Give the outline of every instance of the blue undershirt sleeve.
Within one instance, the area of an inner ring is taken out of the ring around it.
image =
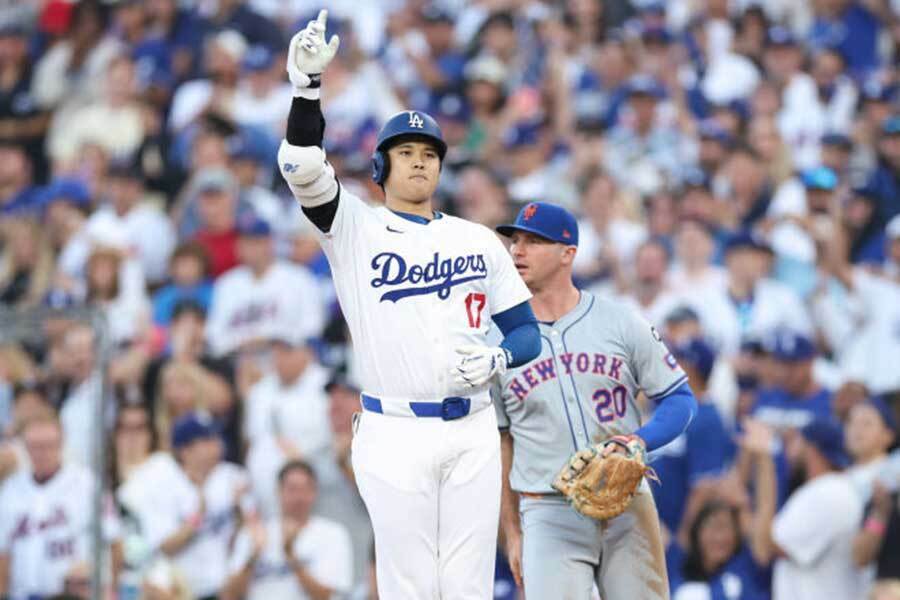
[[[661,447],[672,441],[687,428],[697,411],[697,402],[688,384],[684,383],[670,393],[657,400],[657,407],[651,419],[634,433],[644,440],[647,450],[651,451]]]
[[[518,367],[537,357],[540,353],[541,347],[540,334],[536,318],[528,302],[526,301],[492,316],[493,320],[505,337],[499,345],[507,352],[507,367]]]

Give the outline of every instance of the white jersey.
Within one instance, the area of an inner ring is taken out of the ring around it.
[[[199,493],[203,494],[205,502],[205,518],[199,531],[188,544],[171,558],[180,571],[193,595],[199,597],[218,594],[227,577],[227,561],[230,543],[236,529],[236,508],[245,498],[239,495],[239,491],[249,486],[247,474],[241,467],[228,463],[222,462],[215,466],[204,482],[203,489],[198,491],[181,469],[160,469],[156,471],[157,477],[152,495],[154,499],[152,509],[147,505],[141,517],[141,523],[145,528],[148,541],[153,547],[158,547],[199,510]]]
[[[319,287],[313,275],[303,267],[275,261],[261,278],[256,278],[247,266],[238,266],[223,274],[215,284],[206,335],[214,354],[221,355],[237,350],[244,343],[270,338],[281,332],[290,331],[292,336],[301,341],[321,334],[325,321],[325,310],[318,292]]]
[[[353,582],[353,559],[350,538],[343,525],[322,517],[312,516],[297,536],[292,547],[293,556],[304,565],[311,576],[319,583],[334,590],[338,595],[350,592]],[[248,600],[292,599],[299,600],[308,600],[309,596],[305,592],[284,556],[281,523],[277,518],[266,522],[266,545],[253,567],[250,582],[246,596]],[[253,551],[253,542],[247,529],[242,529],[237,538],[229,560],[229,575],[238,574],[247,564]]]
[[[94,497],[94,479],[87,468],[74,464],[64,465],[49,481],[38,485],[29,470],[19,469],[0,489],[0,554],[8,554],[10,561],[9,596],[15,600],[32,596],[51,595],[62,591],[64,578],[71,567],[80,561],[90,559],[91,521]]]
[[[772,526],[772,538],[788,555],[775,561],[773,576],[773,600],[809,600],[825,598],[861,598],[860,587],[862,579],[852,560],[852,542],[863,515],[863,503],[845,476],[837,473],[829,473],[818,477],[804,485],[792,494],[776,516]]]
[[[431,400],[473,393],[455,384],[449,374],[459,358],[454,349],[467,344],[485,344],[491,316],[528,300],[531,296],[499,238],[486,227],[444,214],[427,223],[412,222],[383,207],[369,206],[342,187],[336,214],[328,233],[321,234],[321,242],[333,272],[338,298],[351,332],[362,388],[371,395],[398,399]],[[491,402],[485,392],[483,407]]]

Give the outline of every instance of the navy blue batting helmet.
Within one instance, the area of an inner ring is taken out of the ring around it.
[[[447,146],[440,128],[436,121],[426,113],[417,111],[403,111],[393,116],[384,124],[377,137],[376,149],[372,157],[372,177],[375,182],[381,185],[387,179],[390,168],[387,152],[390,146],[395,145],[399,138],[407,136],[422,136],[434,142],[441,162],[443,160],[447,150]]]

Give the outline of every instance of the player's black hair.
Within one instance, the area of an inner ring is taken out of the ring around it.
[[[741,532],[738,509],[734,505],[717,500],[711,500],[703,505],[690,525],[689,536],[689,545],[682,569],[682,573],[686,581],[710,581],[718,572],[707,572],[704,567],[700,542],[700,531],[707,520],[719,512],[726,511],[730,515],[735,535],[735,544],[728,558],[719,568],[723,567],[740,549],[742,544]]]
[[[314,483],[318,483],[317,476],[312,466],[306,461],[298,459],[288,461],[279,471],[278,476],[279,486],[283,485],[284,481],[291,472],[298,471],[305,472],[312,479]]]

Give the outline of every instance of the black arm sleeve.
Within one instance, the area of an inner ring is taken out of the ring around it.
[[[313,224],[324,233],[328,233],[332,224],[337,211],[340,193],[340,182],[338,182],[338,189],[333,200],[321,205],[312,207],[301,206],[302,211]]]
[[[296,146],[313,146],[322,147],[325,123],[319,100],[311,100],[299,97],[294,97],[289,114],[285,139],[290,144]],[[340,193],[340,182],[334,199],[322,205],[311,207],[302,207],[302,211],[318,229],[325,233],[329,231],[337,211]]]
[[[294,97],[287,122],[286,139],[289,144],[296,146],[315,146],[322,147],[325,125],[325,121],[321,109],[319,99],[311,100],[299,97]]]

